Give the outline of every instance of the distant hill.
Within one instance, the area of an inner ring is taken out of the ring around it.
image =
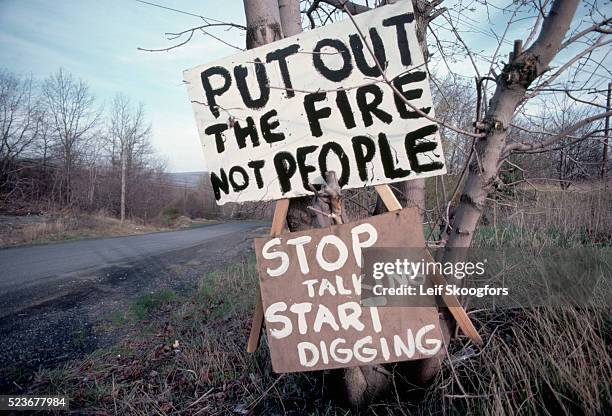
[[[200,182],[202,178],[208,176],[207,172],[202,171],[200,172],[172,172],[167,174],[170,180],[178,185],[192,187],[197,187]]]

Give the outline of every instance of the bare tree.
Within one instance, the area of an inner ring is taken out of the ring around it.
[[[73,202],[72,183],[80,152],[92,133],[99,119],[99,113],[94,107],[94,98],[85,82],[81,80],[77,80],[70,74],[61,69],[50,77],[43,83],[43,99],[53,130],[55,152],[62,165],[60,188],[60,200],[69,205]]]
[[[475,61],[475,52],[465,43],[455,25],[454,15],[444,15],[446,9],[433,10],[442,2],[438,0],[432,2],[414,1],[417,33],[424,55],[428,58],[424,37],[425,29],[435,17],[442,14],[446,19],[455,39],[453,46],[467,55],[475,70],[478,91],[474,115],[476,120],[474,133],[467,133],[465,127],[458,128],[455,120],[436,120],[442,127],[468,137],[471,142],[471,150],[459,179],[468,173],[461,192],[461,180],[451,195],[447,207],[458,197],[458,203],[454,215],[454,222],[450,225],[448,209],[442,211],[449,231],[443,259],[449,261],[461,253],[455,249],[470,246],[477,225],[482,215],[487,197],[498,180],[500,166],[513,152],[548,148],[584,127],[609,115],[609,111],[584,118],[559,132],[547,134],[549,138],[538,143],[507,142],[514,115],[525,108],[526,101],[554,86],[559,77],[583,59],[591,59],[592,52],[609,43],[604,37],[612,32],[606,28],[611,22],[605,16],[583,29],[577,28],[566,38],[578,5],[576,0],[557,0],[552,3],[547,15],[545,9],[548,2],[533,5],[538,14],[533,27],[525,43],[530,47],[523,51],[522,41],[516,41],[508,60],[498,76],[494,68],[499,52],[505,41],[504,36],[498,37],[498,46],[491,59],[491,69],[482,77]],[[424,208],[424,185],[422,181],[412,181],[394,186],[404,206],[414,205]],[[355,14],[363,11],[364,6],[353,2],[312,1],[307,13],[314,27],[312,14],[321,9],[321,3],[349,14]],[[549,65],[561,49],[567,48],[578,40],[588,45],[551,72]],[[439,361],[429,360],[428,367],[421,369],[426,377],[435,374]],[[492,99],[488,101],[486,83],[489,79],[494,82],[495,89]],[[332,11],[322,9],[327,17],[318,17],[322,23],[332,19]],[[433,35],[442,52],[444,48],[434,32]],[[455,10],[456,14],[462,14],[464,10]],[[452,328],[448,327],[447,338]],[[512,23],[515,13],[508,24]]]
[[[144,116],[144,107],[141,102],[137,107],[133,107],[129,99],[121,94],[117,94],[113,100],[110,118],[110,123],[108,136],[112,144],[113,152],[112,157],[114,160],[114,150],[118,149],[121,166],[121,181],[120,214],[121,222],[125,221],[126,209],[126,196],[128,176],[136,162],[151,151],[149,139],[151,131],[151,126],[146,124]]]
[[[5,70],[0,70],[0,187],[4,192],[11,191],[7,188],[13,179],[13,175],[18,167],[16,162],[26,152],[31,150],[41,127],[41,113],[31,77],[19,77]]]
[[[505,27],[496,27],[502,19],[488,19],[489,30],[484,31],[466,17],[470,10],[461,3],[449,10],[440,6],[444,0],[413,0],[418,39],[430,72],[442,65],[455,81],[454,90],[438,84],[439,76],[431,77],[438,107],[442,107],[433,121],[438,122],[446,142],[452,142],[457,183],[452,191],[443,193],[445,206],[438,210],[438,223],[444,224],[444,237],[439,245],[444,246],[443,261],[449,261],[461,254],[461,249],[471,245],[489,196],[500,182],[500,172],[504,164],[513,164],[512,159],[531,152],[548,151],[556,152],[576,145],[576,140],[603,137],[597,123],[610,116],[609,106],[595,115],[591,112],[570,123],[547,124],[543,131],[530,131],[534,125],[532,99],[545,95],[549,101],[549,94],[565,94],[577,101],[594,101],[584,95],[598,92],[593,78],[602,75],[608,81],[610,73],[601,49],[612,42],[609,38],[612,20],[599,10],[596,3],[584,2],[580,19],[573,18],[580,3],[576,0],[554,0],[513,2],[500,6],[486,2],[479,2],[488,14],[490,7],[508,18]],[[295,14],[299,0],[244,0],[247,21],[247,47],[254,47],[300,31]],[[338,20],[343,13],[350,16],[393,1],[306,0],[302,3],[311,28]],[[287,222],[291,231],[330,224],[329,207],[315,205],[321,202],[316,198],[291,199]],[[393,185],[402,206],[416,205],[425,211],[425,184],[421,179]],[[470,78],[455,73],[453,66],[460,55],[473,68],[476,83],[472,91],[463,91],[462,99],[456,99],[463,81]],[[495,48],[489,56],[468,44],[463,37],[469,29],[494,39]],[[531,22],[524,40],[508,41],[507,36],[514,24],[526,21]],[[434,375],[440,363],[438,359],[426,361],[420,370],[425,378]],[[414,111],[419,111],[394,88],[381,69],[381,79]],[[512,49],[505,60],[502,56],[509,44]],[[441,25],[434,22],[435,17],[442,17],[445,21]],[[451,324],[445,333],[448,339],[452,330]],[[384,210],[379,198],[377,212]],[[362,40],[367,46],[369,41],[362,36]],[[584,166],[583,160],[575,165]],[[449,214],[455,205],[454,215]],[[564,150],[566,157],[571,153]]]

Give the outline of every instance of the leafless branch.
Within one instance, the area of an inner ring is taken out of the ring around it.
[[[423,117],[438,124],[443,125],[449,129],[466,136],[478,138],[483,137],[483,134],[466,131],[451,125],[445,124],[439,120],[430,116],[411,103],[395,86],[388,78],[385,72],[377,58],[371,46],[367,41],[360,27],[356,23],[353,16],[345,6],[344,10],[351,20],[361,39],[375,63],[385,83],[393,90],[394,94],[398,97],[409,107],[418,114]]]
[[[603,22],[596,23],[589,27],[579,32],[572,36],[564,42],[561,45],[560,49],[564,49],[577,40],[586,35],[592,32],[596,32],[606,34],[612,33],[610,30],[603,29],[603,26],[608,25],[612,23],[612,18],[611,18],[601,21]]]
[[[538,143],[532,143],[516,142],[509,144],[505,147],[504,152],[506,154],[514,152],[521,152],[541,149],[550,146],[558,141],[568,137],[572,133],[581,128],[595,121],[612,115],[612,111],[608,111],[585,118],[569,127],[562,132],[558,133],[546,140]]]
[[[179,43],[166,48],[152,49],[137,47],[138,50],[150,52],[165,52],[182,46],[191,41],[196,31],[200,31],[204,34],[226,45],[238,50],[245,50],[242,48],[238,47],[207,31],[204,29],[211,27],[226,27],[230,29],[234,28],[242,30],[247,30],[244,26],[232,23],[219,22],[217,23],[209,23],[179,32],[174,33],[170,32],[166,32],[167,40],[175,40],[187,35],[187,39]]]
[[[541,89],[549,85],[557,78],[566,70],[577,61],[583,57],[597,48],[601,47],[608,44],[612,43],[612,40],[603,41],[605,35],[601,35],[594,44],[585,49],[577,54],[558,69],[555,73],[551,75],[545,80],[533,89],[533,90],[530,94],[526,94],[525,101],[531,99],[539,94]]]
[[[564,90],[565,94],[574,101],[593,106],[598,107],[606,110],[606,106],[598,104],[592,101],[586,101],[578,98],[572,95],[570,90]]]

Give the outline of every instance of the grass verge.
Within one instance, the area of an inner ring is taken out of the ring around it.
[[[50,214],[39,217],[28,217],[24,218],[14,217],[8,222],[0,223],[0,247],[7,247],[28,244],[42,244],[63,241],[77,240],[93,238],[133,235],[195,227],[216,222],[212,220],[198,219],[194,220],[181,216],[172,221],[158,224],[142,224],[136,221],[127,220],[122,223],[119,219],[113,218],[102,212],[95,214],[74,213],[70,212],[62,214]]]
[[[220,271],[204,276],[195,292],[185,297],[170,291],[162,291],[138,299],[130,309],[141,330],[115,347],[98,351],[84,359],[55,369],[37,372],[30,391],[37,394],[65,394],[71,398],[71,408],[82,413],[135,415],[156,414],[348,414],[351,410],[331,398],[340,380],[336,372],[323,372],[279,375],[272,373],[265,339],[255,355],[245,353],[257,280],[254,257]],[[390,366],[394,381],[393,390],[387,400],[373,405],[364,412],[371,414],[474,414],[478,415],[525,414],[603,414],[611,405],[612,368],[609,350],[612,325],[609,306],[603,305],[598,308],[543,308],[524,310],[472,311],[471,315],[487,344],[480,350],[461,337],[452,344],[442,370],[433,384],[427,390],[407,384],[402,364]]]

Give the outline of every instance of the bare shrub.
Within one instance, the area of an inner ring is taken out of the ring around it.
[[[491,199],[483,218],[483,229],[479,231],[477,244],[487,246],[513,243],[513,245],[525,247],[586,245],[598,244],[608,245],[612,243],[612,189],[596,187],[592,189],[578,188],[560,189],[554,186],[539,186],[535,188],[524,188],[515,190],[512,195]]]
[[[472,317],[480,324],[480,331],[486,341],[486,346],[478,352],[468,344],[455,345],[433,385],[428,389],[425,402],[419,413],[424,414],[451,413],[489,415],[514,414],[549,414],[553,415],[588,414],[603,414],[612,402],[610,387],[612,383],[612,361],[608,352],[610,330],[609,307],[603,306],[599,308],[544,308],[524,310],[484,311],[473,313]]]

